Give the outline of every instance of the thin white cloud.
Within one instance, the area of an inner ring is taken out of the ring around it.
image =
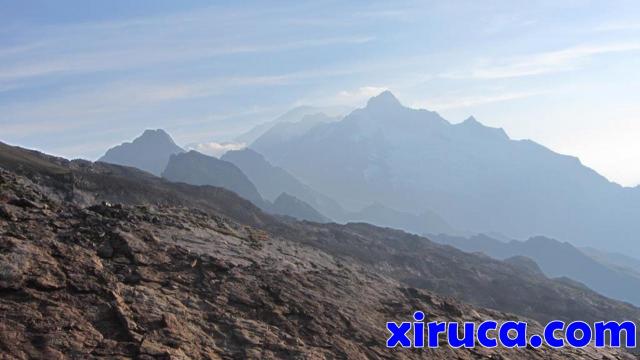
[[[359,11],[343,12],[335,13],[330,16],[323,14],[317,15],[312,13],[309,15],[301,16],[297,15],[286,19],[286,24],[329,28],[343,27],[346,24],[355,24],[353,23],[364,24],[369,23],[377,25],[380,21],[391,22],[406,22],[418,16],[419,9],[415,5],[407,4],[401,4],[398,2],[378,4],[371,3],[366,8],[359,7]],[[383,7],[377,6],[382,4]]]
[[[32,43],[30,44],[21,44],[16,46],[10,47],[6,47],[2,49],[0,49],[0,58],[5,57],[13,56],[30,51],[31,51],[40,47],[44,44],[40,43]]]
[[[246,148],[247,145],[244,143],[238,143],[228,142],[224,143],[212,142],[206,142],[208,143],[192,144],[186,146],[187,150],[195,150],[204,154],[219,157],[225,154],[226,152],[234,150],[240,150]]]
[[[83,87],[61,91],[48,98],[11,103],[0,107],[0,122],[4,122],[2,134],[20,137],[55,132],[63,132],[103,121],[108,117],[121,118],[124,113],[151,107],[159,103],[209,97],[220,95],[233,88],[264,86],[279,86],[316,78],[326,78],[351,73],[349,69],[338,70],[328,69],[322,69],[271,75],[224,77],[216,77],[201,79],[147,82],[139,80],[117,81],[93,86],[89,88]],[[364,87],[352,92],[343,92],[336,97],[339,103],[349,103],[375,95],[385,88]],[[234,114],[213,117],[219,119],[241,116],[243,114]],[[6,92],[14,88],[6,86]],[[0,93],[4,87],[0,84]],[[253,109],[248,112],[254,114]],[[59,123],[66,126],[55,125]]]
[[[339,92],[338,94],[328,101],[328,103],[335,105],[354,106],[358,106],[365,102],[370,98],[375,96],[388,89],[387,87],[381,86],[364,86],[358,88],[354,90],[344,90]]]
[[[112,21],[46,26],[21,29],[21,37],[23,42],[0,50],[0,81],[24,79],[55,74],[75,74],[136,69],[148,69],[153,65],[187,62],[238,54],[258,54],[337,45],[356,45],[370,42],[376,39],[366,34],[348,34],[336,36],[308,36],[302,32],[294,36],[283,38],[279,36],[265,37],[280,40],[258,41],[256,34],[268,35],[268,31],[275,31],[269,25],[278,18],[270,18],[264,14],[290,11],[289,7],[262,9],[258,11],[240,11],[236,9],[225,9],[219,6],[163,16]],[[251,26],[266,27],[261,34],[260,29]],[[233,32],[235,36],[222,36]],[[178,31],[167,31],[167,29],[181,29]],[[253,29],[249,33],[244,29]]]
[[[24,59],[0,66],[0,79],[22,79],[61,73],[68,74],[88,73],[112,70],[126,70],[146,67],[159,64],[190,61],[227,55],[247,53],[263,53],[344,44],[361,44],[373,41],[375,37],[363,36],[349,36],[343,37],[320,38],[260,45],[253,44],[226,46],[210,43],[203,43],[195,41],[190,45],[184,42],[179,49],[169,46],[152,46],[137,44],[127,48],[91,50],[55,55],[39,56],[32,53],[29,59]]]
[[[0,93],[14,90],[20,88],[20,86],[14,83],[6,83],[4,84],[0,84]]]
[[[545,52],[514,57],[508,59],[504,61],[493,60],[485,61],[470,71],[460,71],[443,74],[443,77],[466,79],[464,78],[481,79],[494,79],[511,78],[545,74],[573,70],[579,67],[582,61],[598,55],[613,53],[636,51],[640,50],[640,43],[636,42],[630,43],[622,43],[599,45],[585,45],[572,47],[562,50]]]

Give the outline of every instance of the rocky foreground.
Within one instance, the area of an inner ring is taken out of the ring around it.
[[[137,189],[132,182],[126,191],[105,180],[104,188],[88,180],[99,168],[86,163],[75,164],[26,153],[8,153],[2,149],[0,176],[0,359],[88,359],[92,358],[139,359],[419,359],[620,359],[635,358],[628,353],[606,349],[470,349],[452,350],[444,346],[436,350],[386,349],[386,321],[407,321],[414,310],[424,310],[430,320],[451,321],[513,320],[516,316],[463,304],[456,300],[408,285],[394,277],[392,272],[375,271],[365,262],[327,249],[292,238],[305,224],[288,225],[244,210],[251,207],[228,193],[208,189],[218,194],[187,206],[184,193],[167,193],[155,203],[141,193],[151,189],[140,185],[140,198],[130,197]],[[341,235],[340,230],[308,228],[316,242],[323,231]],[[101,201],[107,192],[112,199],[128,192],[126,203]],[[76,166],[85,167],[85,178],[72,172]],[[106,174],[97,174],[92,178],[106,178]]]

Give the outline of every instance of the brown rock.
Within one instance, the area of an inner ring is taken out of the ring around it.
[[[114,249],[113,248],[109,242],[105,241],[98,247],[97,251],[97,255],[102,258],[110,258],[112,257],[114,253]]]
[[[1,204],[0,205],[0,218],[2,218],[9,221],[15,221],[18,219],[17,218],[13,213],[13,212],[8,209],[5,205]]]
[[[20,197],[21,198],[14,198],[8,201],[9,204],[23,208],[41,208],[41,206],[28,199]]]

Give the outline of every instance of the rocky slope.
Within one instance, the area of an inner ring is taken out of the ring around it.
[[[484,278],[491,272],[517,269],[501,262],[488,260],[430,243],[425,239],[367,225],[328,225],[287,221],[268,216],[232,193],[218,188],[173,184],[131,168],[54,158],[0,144],[0,259],[0,352],[11,358],[121,358],[228,359],[261,358],[355,359],[376,358],[532,358],[539,359],[582,358],[587,359],[628,358],[632,355],[610,350],[488,349],[387,350],[384,346],[386,321],[407,319],[415,308],[425,311],[430,319],[468,321],[511,319],[512,315],[462,304],[454,299],[411,286],[414,261],[423,263],[426,283],[415,285],[445,293],[445,287],[455,288],[451,270],[471,293],[475,284],[462,275],[471,271]],[[581,295],[593,303],[580,316],[637,316],[637,309],[582,291]],[[518,285],[521,292],[547,290],[530,279]],[[572,286],[557,284],[552,299],[564,297]],[[558,316],[572,316],[557,308]]]
[[[336,256],[348,257],[352,261],[363,264],[377,273],[384,274],[410,286],[427,289],[456,298],[475,305],[519,314],[544,322],[558,319],[570,322],[575,320],[596,321],[607,319],[638,321],[640,312],[635,306],[605,297],[576,282],[565,278],[550,279],[537,272],[531,272],[522,266],[497,260],[481,255],[465,253],[452,247],[435,244],[424,238],[393,229],[385,229],[361,223],[343,225],[331,224],[291,224],[286,228],[277,228],[272,231],[314,246]]]

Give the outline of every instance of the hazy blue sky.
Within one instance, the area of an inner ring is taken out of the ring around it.
[[[109,146],[134,137],[146,128],[166,128],[180,144],[228,140],[255,125],[300,104],[361,106],[368,97],[388,87],[407,105],[435,110],[454,123],[472,115],[487,125],[503,127],[513,138],[531,138],[559,152],[574,155],[609,178],[627,186],[640,182],[640,1],[343,1],[283,2],[125,1],[0,1],[0,140],[65,156],[95,159]]]

